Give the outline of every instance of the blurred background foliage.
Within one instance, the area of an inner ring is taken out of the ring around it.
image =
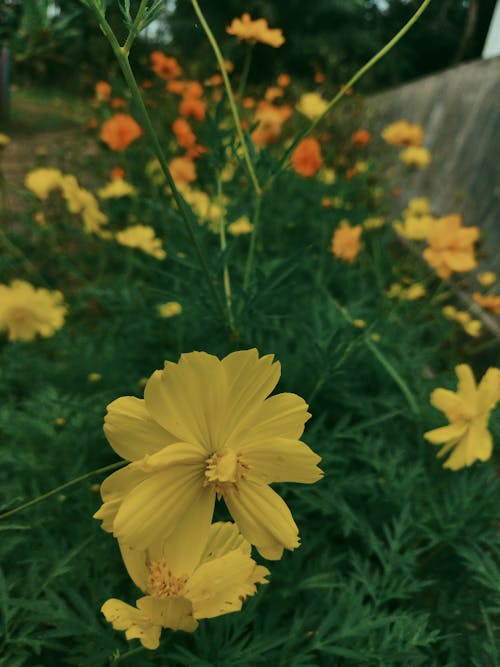
[[[243,55],[233,39],[226,35],[225,28],[233,18],[249,10],[254,18],[265,17],[272,27],[281,27],[288,41],[275,53],[270,67],[265,48],[256,47],[250,80],[258,82],[284,70],[296,77],[310,80],[316,71],[324,72],[332,84],[342,84],[398,31],[420,4],[420,0],[318,0],[305,6],[303,0],[257,0],[250,5],[246,0],[204,0],[202,6],[226,55],[239,65]],[[19,83],[43,82],[88,90],[95,81],[109,75],[115,66],[108,44],[103,40],[91,14],[79,0],[3,0],[0,6],[0,43],[10,46],[13,58],[13,80]],[[496,0],[440,0],[430,4],[424,17],[398,46],[361,83],[363,90],[368,92],[407,81],[480,56]],[[191,3],[166,0],[163,14],[143,38],[137,41],[133,55],[136,67],[146,61],[146,54],[153,48],[162,48],[182,59],[186,55],[199,60],[200,68],[212,66],[213,60],[194,15]],[[108,3],[108,19],[118,34],[123,30],[119,1],[113,0]],[[131,0],[132,9],[139,4],[137,0]],[[78,77],[72,75],[76,66],[79,70]]]

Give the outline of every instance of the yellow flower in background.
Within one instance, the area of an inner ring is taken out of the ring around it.
[[[461,324],[465,332],[472,337],[477,337],[481,334],[482,325],[481,321],[473,319],[468,311],[463,311],[457,310],[453,305],[448,305],[443,308],[442,312],[446,318],[457,322]]]
[[[486,272],[478,273],[477,278],[478,282],[484,287],[488,287],[492,285],[496,282],[497,278],[496,273],[492,271],[488,271]]]
[[[327,185],[334,184],[337,180],[337,175],[334,169],[325,167],[320,170],[318,174],[318,180]]]
[[[63,176],[60,170],[52,168],[38,168],[31,171],[26,175],[24,183],[27,189],[31,190],[40,200],[46,200],[51,192],[61,187],[62,180]]]
[[[14,280],[8,285],[0,285],[0,331],[7,331],[8,339],[12,340],[33,341],[38,333],[43,337],[50,337],[63,326],[67,310],[61,291],[50,291],[44,288],[36,288],[26,281],[20,280]]]
[[[0,134],[0,149],[5,147],[10,144],[11,140],[9,136],[5,134],[1,133]]]
[[[429,246],[423,252],[423,257],[441,278],[449,278],[453,272],[465,272],[473,270],[476,266],[474,253],[474,243],[479,237],[479,227],[462,227],[462,219],[460,215],[454,214],[437,219],[434,223],[426,239]]]
[[[489,415],[500,399],[500,368],[489,368],[477,387],[471,368],[466,364],[460,364],[455,369],[458,379],[458,388],[456,392],[440,388],[433,391],[431,395],[431,404],[443,412],[450,424],[427,432],[423,436],[432,444],[443,445],[437,456],[441,458],[453,450],[443,467],[455,470],[472,465],[476,460],[485,461],[491,457],[493,448],[492,437],[488,430]]]
[[[405,120],[400,120],[385,127],[381,135],[384,140],[389,144],[397,146],[422,146],[424,135],[422,126],[417,124],[412,124]]]
[[[403,222],[395,221],[393,225],[398,235],[411,240],[425,240],[431,231],[435,218],[427,214],[417,216],[409,215],[404,218]]]
[[[424,285],[420,283],[414,283],[406,288],[402,285],[398,283],[392,283],[386,294],[390,298],[398,298],[404,300],[416,300],[421,298],[426,295],[426,289]]]
[[[238,236],[248,234],[253,231],[254,225],[249,221],[248,217],[244,216],[232,223],[228,227],[228,231],[234,236]]]
[[[160,186],[166,184],[166,178],[161,168],[161,166],[157,158],[154,158],[148,162],[145,170],[146,174],[155,185]]]
[[[166,302],[158,306],[158,312],[162,318],[170,318],[182,313],[182,308],[181,304],[175,301],[169,301],[171,302]]]
[[[355,260],[361,249],[360,239],[363,229],[361,225],[351,226],[348,221],[343,220],[338,228],[334,232],[332,239],[332,244],[331,249],[333,254],[338,258],[352,264]]]
[[[143,225],[133,225],[119,232],[115,235],[115,239],[122,245],[132,248],[136,248],[162,261],[167,255],[165,251],[162,247],[162,243],[160,239],[156,238],[154,228]]]
[[[62,194],[66,202],[67,207],[70,213],[81,215],[85,231],[90,234],[95,234],[103,238],[111,238],[111,233],[101,228],[108,223],[108,217],[99,209],[99,205],[95,196],[88,190],[80,186],[75,176],[69,174],[62,176],[61,181]]]
[[[385,217],[372,216],[374,217],[369,217],[365,219],[362,223],[364,228],[368,230],[375,230],[381,228],[385,223]]]
[[[96,372],[92,372],[87,376],[87,380],[90,382],[94,383],[99,382],[102,380],[102,376],[101,374]]]
[[[314,92],[302,94],[296,106],[297,110],[311,120],[314,120],[320,117],[326,110],[328,106],[328,102],[322,98],[320,94]]]
[[[112,181],[102,188],[97,191],[98,196],[102,199],[117,198],[128,196],[133,196],[137,195],[137,189],[122,178],[119,178]]]
[[[361,319],[354,319],[352,323],[354,327],[362,329],[367,327],[367,324],[365,320]]]
[[[251,557],[251,545],[239,534],[235,524],[218,522],[211,525],[206,543],[193,550],[188,534],[181,529],[161,546],[141,552],[120,544],[122,555],[129,574],[135,583],[146,595],[137,601],[137,607],[133,607],[119,600],[111,599],[104,604],[101,611],[115,629],[125,630],[127,640],[137,638],[145,648],[154,649],[158,647],[162,628],[191,632],[197,629],[199,619],[215,617],[240,610],[245,599],[255,594],[257,584],[267,584],[268,569],[255,563]]]
[[[418,146],[410,146],[400,153],[400,159],[409,166],[420,169],[426,168],[430,163],[432,159],[430,151],[424,147]]]
[[[103,504],[95,517],[103,520],[103,528],[112,532],[123,543],[138,549],[151,548],[178,530],[185,530],[194,551],[197,543],[206,540],[214,509],[215,497],[223,498],[241,533],[267,559],[280,559],[284,548],[294,549],[299,546],[298,530],[288,507],[277,493],[268,486],[274,482],[312,483],[320,479],[322,472],[317,466],[320,459],[300,438],[309,415],[306,403],[296,394],[284,393],[268,397],[280,378],[280,364],[270,355],[259,358],[257,349],[233,352],[223,359],[201,352],[182,354],[178,363],[166,362],[163,370],[154,372],[145,387],[144,400],[131,397],[120,397],[109,405],[105,423],[105,433],[112,447],[121,457],[132,462],[107,478],[102,485]]]
[[[408,202],[408,206],[403,212],[404,217],[410,216],[414,216],[427,215],[431,213],[430,205],[428,199],[425,197],[420,197],[418,198],[413,198]]]
[[[262,19],[252,20],[248,13],[244,13],[240,18],[234,18],[230,26],[225,29],[227,33],[235,36],[239,39],[253,43],[260,42],[276,48],[280,47],[285,41],[283,34],[281,29],[270,29],[266,19]]]

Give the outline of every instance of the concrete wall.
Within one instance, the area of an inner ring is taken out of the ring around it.
[[[494,59],[473,61],[371,97],[367,99],[368,110],[373,113],[372,125],[379,130],[386,124],[402,118],[422,124],[425,130],[425,145],[432,153],[433,161],[426,170],[408,173],[402,167],[392,172],[392,177],[402,189],[402,197],[397,204],[399,211],[410,196],[427,196],[437,214],[462,213],[465,225],[479,225],[486,235],[485,250],[489,256],[485,258],[485,265],[500,266],[500,56]]]

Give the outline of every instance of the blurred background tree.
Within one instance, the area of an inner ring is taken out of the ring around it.
[[[344,82],[400,28],[420,4],[422,0],[317,0],[307,4],[300,0],[255,0],[250,7],[252,18],[265,17],[272,27],[282,27],[287,42],[269,56],[269,47],[257,45],[249,81],[268,80],[274,74],[284,71],[310,82],[316,71],[323,71],[334,86]],[[3,0],[0,4],[0,43],[11,46],[15,81],[58,84],[87,91],[97,80],[112,77],[117,68],[107,43],[102,38],[91,13],[79,0]],[[438,0],[431,3],[420,21],[405,38],[361,83],[361,89],[368,92],[407,81],[480,56],[496,0]],[[146,54],[154,48],[160,48],[198,65],[200,77],[214,69],[214,59],[188,0],[166,0],[164,13],[151,31],[137,43],[132,55],[136,63],[147,64]],[[203,0],[202,7],[226,55],[240,66],[245,52],[225,31],[231,20],[249,9],[248,0]],[[118,0],[110,0],[107,15],[117,33],[124,33]],[[131,0],[132,11],[140,0]]]

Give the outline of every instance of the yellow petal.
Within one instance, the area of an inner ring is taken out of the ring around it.
[[[114,520],[124,497],[127,493],[145,479],[147,475],[145,472],[138,468],[135,462],[116,471],[107,477],[103,482],[100,489],[101,495],[104,503],[98,511],[92,517],[103,521],[101,527],[108,532],[112,532]]]
[[[467,428],[466,422],[460,421],[435,429],[429,431],[424,434],[424,438],[433,444],[441,444],[453,439],[460,438],[466,432]]]
[[[185,596],[164,599],[160,599],[147,596],[137,601],[137,607],[151,618],[154,623],[162,627],[168,628],[174,631],[181,630],[189,632],[196,630],[198,623],[193,616],[193,611],[191,602]]]
[[[475,412],[477,409],[477,392],[476,383],[471,368],[466,364],[461,364],[454,367],[458,378],[458,387],[457,392],[464,404],[469,414]]]
[[[224,614],[240,610],[243,602],[246,597],[256,592],[256,583],[268,583],[263,577],[270,573],[266,568],[256,565],[249,555],[236,550],[214,560],[207,561],[196,570],[186,585],[184,594],[192,601],[194,618],[212,618]]]
[[[449,421],[454,421],[464,416],[464,409],[463,402],[460,396],[456,393],[446,389],[438,388],[431,393],[430,401],[432,405],[444,413]]]
[[[227,394],[225,377],[219,359],[211,355],[199,351],[182,355],[177,365],[166,361],[164,371],[155,371],[146,385],[144,394],[147,408],[151,415],[163,428],[172,433],[180,440],[195,443],[204,447],[210,454],[217,447],[226,409]]]
[[[240,480],[237,490],[230,487],[224,490],[224,499],[232,516],[236,522],[241,533],[250,543],[255,545],[263,557],[273,560],[281,559],[284,547],[292,550],[299,546],[298,530],[289,509],[283,500],[271,489],[266,485],[257,483],[251,480]]]
[[[471,465],[477,460],[485,461],[491,457],[492,449],[492,438],[486,426],[484,419],[479,419],[471,422],[467,431],[461,439],[450,456],[445,463],[443,467],[455,470]]]
[[[206,546],[200,559],[200,563],[219,558],[229,552],[238,549],[250,556],[251,548],[249,542],[245,540],[234,523],[230,522],[216,522],[210,526],[209,534]]]
[[[494,408],[496,404],[500,399],[500,369],[496,368],[489,368],[484,375],[478,387],[478,409],[480,413],[488,412]]]
[[[174,463],[165,469],[150,475],[125,496],[114,521],[114,534],[122,542],[138,549],[145,549],[158,542],[168,538],[176,528],[183,515],[202,492],[203,476],[198,463]],[[173,452],[183,446],[178,443],[167,447]]]
[[[228,398],[227,414],[225,420],[222,446],[255,422],[255,413],[262,407],[262,403],[275,387],[279,379],[281,371],[279,362],[273,363],[274,355],[267,355],[259,359],[257,349],[238,351],[226,356],[221,362],[226,375]]]
[[[118,630],[126,630],[126,635],[127,639],[132,639],[137,638],[145,648],[152,649],[158,648],[161,631],[161,624],[153,624],[150,614],[144,611],[131,606],[117,599],[110,599],[102,606],[101,610],[107,621],[111,623],[113,627]]]
[[[277,437],[293,439],[299,439],[304,431],[304,424],[311,416],[307,410],[308,406],[304,400],[295,394],[289,393],[282,393],[266,399],[256,411],[251,422],[246,430],[240,430],[227,444],[231,447],[231,441],[237,442],[238,445]]]
[[[145,401],[134,397],[120,397],[108,405],[108,412],[105,418],[104,432],[112,447],[118,455],[127,460],[133,460],[140,459],[147,454],[151,454],[178,440],[153,420],[146,407]]]
[[[310,449],[306,444],[301,441],[275,437],[275,438],[261,441],[240,447],[238,451],[241,452],[244,462],[250,466],[249,476],[265,483],[284,482],[313,483],[322,477],[323,473],[317,466],[321,458]]]

